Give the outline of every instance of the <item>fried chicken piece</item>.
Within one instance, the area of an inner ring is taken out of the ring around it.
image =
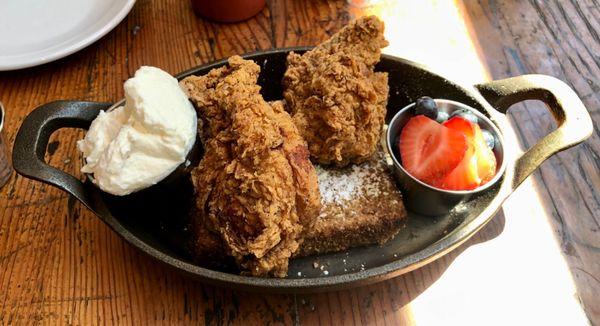
[[[319,163],[341,166],[364,162],[375,152],[384,121],[388,94],[387,73],[374,72],[374,66],[380,59],[381,49],[389,44],[383,37],[384,24],[376,16],[368,16],[352,22],[337,33],[329,40],[302,55],[291,52],[287,58],[287,70],[283,78],[284,96],[286,103],[301,134],[308,143],[311,156]]]
[[[296,202],[299,215],[305,231],[310,231],[321,209],[321,198],[319,190],[316,171],[309,158],[310,155],[306,141],[302,138],[298,130],[290,116],[286,111],[282,101],[276,101],[269,103],[275,114],[275,118],[280,128],[280,131],[284,138],[282,150],[285,154],[292,169],[296,191]]]
[[[205,154],[198,167],[191,172],[196,194],[196,214],[193,218],[192,227],[198,237],[191,248],[199,259],[211,258],[213,248],[222,248],[236,260],[237,264],[251,274],[257,276],[286,276],[289,258],[298,250],[303,238],[303,232],[312,226],[320,209],[320,197],[315,170],[310,161],[307,147],[288,113],[284,111],[282,103],[267,104],[259,93],[260,87],[256,84],[260,68],[253,62],[234,56],[229,59],[229,67],[215,69],[202,77],[190,76],[180,83],[197,109],[201,122],[201,135],[205,148]]]

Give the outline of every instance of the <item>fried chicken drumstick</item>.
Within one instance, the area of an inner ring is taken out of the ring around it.
[[[246,272],[256,276],[286,276],[289,258],[297,251],[302,241],[304,231],[313,225],[321,205],[315,170],[310,161],[307,146],[290,117],[279,101],[270,106],[259,93],[260,87],[256,84],[260,68],[253,62],[234,56],[229,59],[229,66],[213,70],[205,76],[190,76],[180,83],[197,109],[201,124],[201,136],[205,149],[205,154],[198,167],[192,171],[192,178],[196,192],[196,207],[191,226],[196,235],[192,249],[199,260],[215,255],[215,248],[223,249]]]
[[[283,81],[285,100],[295,123],[308,144],[311,155],[318,163],[341,166],[364,162],[375,152],[384,121],[388,96],[387,73],[374,72],[374,66],[380,59],[381,49],[389,44],[383,37],[384,24],[376,16],[368,16],[352,22],[337,33],[330,39],[302,55],[293,52],[288,55],[287,66]]]

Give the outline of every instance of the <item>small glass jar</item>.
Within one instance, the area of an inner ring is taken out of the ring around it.
[[[260,12],[265,7],[265,0],[191,0],[194,12],[198,15],[213,21],[230,23],[242,21],[251,18]]]

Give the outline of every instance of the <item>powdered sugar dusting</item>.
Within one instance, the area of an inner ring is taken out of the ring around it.
[[[319,184],[319,188],[322,198],[322,203],[339,203],[350,200],[362,186],[363,181],[360,175],[360,170],[357,165],[351,168],[348,174],[341,174],[334,170],[328,170],[319,166],[317,170]]]
[[[362,164],[356,165],[341,169],[329,167],[317,166],[317,172],[320,191],[323,205],[334,204],[341,205],[349,201],[362,197],[378,197],[381,193],[381,183],[385,181],[384,178],[388,179],[385,163],[382,153],[378,152],[373,159]]]

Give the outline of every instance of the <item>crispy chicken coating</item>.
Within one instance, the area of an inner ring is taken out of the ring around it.
[[[306,144],[280,101],[269,105],[259,93],[260,87],[256,84],[260,68],[253,62],[234,56],[229,59],[229,66],[213,70],[203,77],[190,76],[180,83],[197,109],[200,120],[201,137],[205,148],[205,154],[198,167],[192,171],[192,178],[197,196],[195,214],[191,225],[197,237],[192,249],[200,260],[210,257],[214,248],[223,248],[226,253],[234,258],[238,265],[248,273],[258,276],[286,276],[289,258],[297,251],[302,241],[304,231],[312,226],[320,209],[320,198],[315,170],[309,160],[309,153]]]
[[[374,16],[368,16],[352,22],[337,33],[330,39],[302,55],[292,52],[287,56],[287,70],[283,78],[284,98],[295,123],[301,134],[308,143],[310,154],[318,163],[341,166],[364,162],[375,152],[384,121],[388,94],[387,73],[374,72],[374,66],[380,59],[381,49],[389,44],[383,37],[384,23]]]

